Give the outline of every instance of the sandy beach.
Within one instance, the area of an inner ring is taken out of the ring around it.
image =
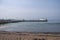
[[[53,33],[45,32],[47,33],[43,32],[10,32],[4,31],[0,31],[0,40],[41,40],[39,39],[44,40],[60,40],[60,33]]]

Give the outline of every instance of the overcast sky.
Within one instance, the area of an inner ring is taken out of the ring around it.
[[[59,19],[60,15],[60,0],[0,0],[0,19],[35,19],[46,18],[54,20],[52,19],[58,19],[59,21],[60,17]]]

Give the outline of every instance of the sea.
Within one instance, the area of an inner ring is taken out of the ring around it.
[[[22,22],[12,23],[4,24],[0,24],[0,31],[6,31],[19,32],[60,32],[60,21],[53,21],[55,20],[51,21],[53,20],[46,22]]]

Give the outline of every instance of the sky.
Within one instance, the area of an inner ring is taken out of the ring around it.
[[[46,18],[50,20],[60,20],[59,16],[60,18],[60,0],[0,0],[0,19],[35,19]]]

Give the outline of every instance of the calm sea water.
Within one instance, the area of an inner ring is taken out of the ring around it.
[[[0,31],[11,31],[24,32],[60,32],[60,21],[50,21],[48,22],[24,22],[14,23],[10,23],[2,25],[0,25]]]

